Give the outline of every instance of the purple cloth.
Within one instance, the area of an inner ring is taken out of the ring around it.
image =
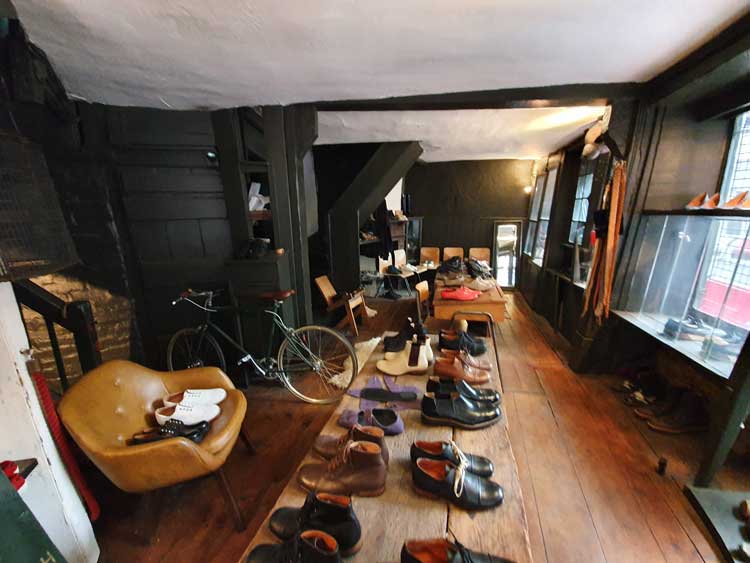
[[[374,426],[382,429],[385,435],[396,435],[404,432],[404,424],[403,420],[398,413],[392,409],[385,409],[378,408],[356,411],[349,409],[345,409],[341,414],[337,422],[341,426],[345,428],[351,428],[356,424],[367,426]]]
[[[381,381],[379,376],[373,375],[368,380],[366,384],[363,388],[353,389],[350,388],[347,393],[352,396],[356,397],[360,397],[361,390],[364,388],[373,389],[382,389]],[[365,399],[360,399],[360,410],[371,410],[378,407],[381,404],[377,401]]]

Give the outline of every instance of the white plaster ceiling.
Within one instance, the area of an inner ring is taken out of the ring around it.
[[[316,144],[408,141],[417,139],[424,150],[421,159],[427,162],[462,160],[501,159],[533,159],[545,156],[581,136],[590,125],[605,113],[605,107],[580,106],[574,107],[481,110],[385,111],[318,112],[319,134]]]
[[[30,38],[47,53],[71,96],[102,103],[184,109],[386,97],[393,96],[563,84],[644,81],[659,73],[748,11],[748,0],[630,0],[621,3],[598,0],[212,0],[13,0]]]

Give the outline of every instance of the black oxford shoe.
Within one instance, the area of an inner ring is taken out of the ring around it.
[[[424,458],[448,461],[457,466],[465,462],[468,471],[477,475],[485,477],[492,476],[494,469],[492,462],[488,458],[472,454],[467,454],[461,451],[453,441],[448,442],[442,441],[416,441],[411,445],[410,453],[412,462],[416,462],[417,458]]]
[[[269,528],[278,537],[284,541],[295,536],[298,532],[312,529],[322,531],[332,536],[338,542],[340,554],[344,557],[348,557],[358,552],[361,547],[361,527],[352,505],[351,497],[324,493],[309,493],[302,508],[283,507],[276,510],[272,515],[269,522]]]
[[[424,540],[407,540],[402,547],[401,556],[401,563],[514,563],[507,559],[477,552],[470,550],[457,541],[453,543],[445,539],[440,538]]]
[[[341,563],[341,558],[336,540],[324,532],[316,530],[308,530],[293,537],[282,544],[265,544],[257,546],[246,559],[246,563]]]
[[[473,401],[481,402],[500,403],[501,399],[500,393],[493,389],[479,388],[474,387],[462,380],[447,379],[431,377],[428,381],[426,387],[426,391],[430,392],[439,397],[445,397],[454,394],[459,394]]]
[[[435,397],[432,393],[425,393],[421,402],[422,420],[425,424],[436,425],[445,425],[469,429],[475,429],[487,427],[501,420],[501,409],[493,403],[471,401],[459,394],[446,398]]]
[[[469,472],[462,466],[455,466],[451,462],[421,458],[412,464],[412,472],[413,486],[418,494],[431,498],[441,498],[467,510],[480,510],[492,508],[502,504],[504,496],[502,487],[497,483]]]

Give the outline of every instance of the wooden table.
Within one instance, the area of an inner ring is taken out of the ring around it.
[[[468,312],[487,313],[491,314],[497,323],[503,322],[505,318],[506,303],[507,299],[501,289],[497,284],[491,289],[482,293],[476,300],[470,301],[462,301],[446,299],[441,298],[441,292],[446,289],[452,289],[452,287],[446,287],[440,279],[435,284],[435,291],[433,301],[434,312],[435,318],[443,320],[451,320],[455,312]],[[462,318],[469,320],[485,321],[486,319],[482,316],[462,315]]]
[[[397,563],[400,559],[400,550],[405,540],[444,537],[449,528],[468,548],[506,557],[518,563],[531,562],[531,556],[527,524],[515,459],[510,445],[505,418],[499,423],[484,429],[472,431],[422,425],[419,410],[402,411],[406,432],[386,439],[391,454],[385,494],[372,498],[354,497],[354,508],[363,528],[363,548],[356,556],[347,560],[356,563]],[[483,455],[493,460],[495,467],[494,479],[504,487],[505,501],[500,507],[487,511],[467,512],[444,501],[427,499],[415,493],[412,486],[409,449],[415,439],[430,440],[454,440],[465,452]],[[306,493],[297,483],[296,472],[278,499],[274,509],[285,506],[302,506]],[[359,399],[346,396],[321,433],[339,435],[345,431],[335,423],[344,408],[358,409]],[[378,373],[374,363],[384,356],[381,343],[353,383],[353,388],[362,387],[370,376]],[[239,561],[243,561],[257,544],[279,542],[268,529],[269,514]],[[493,365],[492,386],[500,389],[499,373],[492,343],[488,340],[487,360]],[[399,384],[416,386],[423,391],[427,376],[403,376],[398,378]],[[302,464],[321,461],[310,451]]]

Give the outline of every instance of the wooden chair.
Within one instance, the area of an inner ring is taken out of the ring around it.
[[[443,250],[443,260],[444,262],[448,260],[453,257],[458,256],[462,261],[464,257],[464,249],[457,247],[444,247]]]
[[[326,303],[328,312],[336,309],[344,305],[344,300],[338,293],[332,284],[328,276],[326,274],[318,277],[314,280]]]
[[[430,292],[428,283],[426,280],[415,284],[417,313],[417,317],[420,322],[424,322],[429,315],[429,300]]]
[[[412,291],[407,279],[415,275],[413,272],[402,267],[406,265],[406,254],[404,249],[394,250],[395,266],[401,269],[401,274],[388,274],[387,269],[391,264],[391,259],[385,260],[378,258],[378,271],[389,283],[392,290],[392,279],[402,280],[410,297],[412,295]]]
[[[420,250],[420,264],[424,264],[428,260],[433,262],[436,266],[440,264],[440,249],[437,247],[422,247]]]
[[[473,258],[477,260],[484,261],[490,263],[491,256],[491,252],[490,248],[482,247],[476,248],[469,248],[469,258]]]
[[[337,324],[337,328],[341,328],[345,324],[349,323],[355,335],[358,336],[358,329],[351,313],[361,302],[362,308],[356,312],[362,315],[364,325],[366,320],[377,315],[377,310],[371,308],[367,306],[363,288],[342,297],[336,291],[327,275],[316,277],[315,282],[323,297],[327,306],[327,313],[344,306],[346,311],[344,318]]]
[[[359,336],[359,331],[356,318],[358,314],[361,319],[363,326],[367,327],[369,316],[363,292],[358,292],[350,296],[345,302],[346,315],[340,324],[341,325],[348,323],[354,336]]]

